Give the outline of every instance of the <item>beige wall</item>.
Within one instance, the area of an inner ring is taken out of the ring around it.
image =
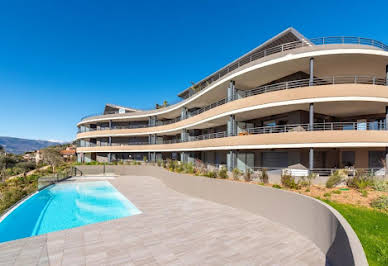
[[[318,144],[322,146],[333,147],[333,143],[341,143],[340,147],[352,147],[353,143],[359,143],[362,145],[379,147],[388,146],[388,131],[316,131],[312,132],[292,132],[272,134],[268,134],[241,136],[223,138],[172,144],[142,145],[110,146],[94,147],[78,147],[76,152],[119,151],[148,151],[179,150],[212,149],[216,150],[231,149],[241,149],[244,145],[243,149],[262,149],[257,145],[266,145],[270,148],[282,148],[281,145],[295,145],[294,148],[303,147],[307,144]]]
[[[156,132],[173,130],[182,127],[188,127],[195,123],[201,123],[206,119],[210,119],[216,116],[227,116],[229,111],[230,112],[238,113],[242,108],[246,108],[258,106],[266,104],[272,104],[287,101],[307,99],[313,99],[331,97],[371,97],[382,98],[388,101],[388,91],[387,86],[353,84],[342,84],[338,85],[331,85],[308,87],[272,92],[253,96],[237,100],[217,107],[193,117],[172,124],[161,126],[146,128],[128,129],[108,130],[104,130],[85,132],[77,134],[77,139],[82,138],[108,136],[138,134],[152,134]],[[267,107],[267,109],[272,108],[275,114],[280,107]],[[353,105],[356,112],[357,110],[357,105]],[[338,103],[338,108],[340,108],[342,104]],[[288,106],[289,102],[282,105]]]

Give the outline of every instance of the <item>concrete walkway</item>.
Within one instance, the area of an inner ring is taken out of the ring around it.
[[[0,244],[0,265],[164,265],[325,265],[325,256],[313,243],[295,232],[260,216],[226,206],[181,194],[167,187],[157,178],[146,176],[121,176],[109,181],[144,213],[139,215],[52,233],[45,235]]]

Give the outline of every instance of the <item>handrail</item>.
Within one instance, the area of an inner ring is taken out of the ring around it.
[[[374,122],[333,122],[315,123],[311,126],[308,124],[291,124],[271,126],[255,127],[246,129],[236,134],[227,134],[227,131],[223,131],[195,136],[188,136],[187,139],[179,139],[165,140],[156,143],[144,142],[113,143],[110,145],[107,143],[100,143],[99,145],[89,142],[84,146],[79,147],[111,146],[145,145],[165,144],[169,144],[204,140],[237,136],[253,135],[260,134],[266,134],[281,133],[294,132],[317,131],[340,131],[355,130],[360,131],[371,130],[380,131],[387,130],[385,123],[376,121]]]
[[[319,77],[313,78],[310,83],[310,79],[303,79],[283,82],[267,85],[263,85],[247,91],[240,90],[237,95],[235,95],[230,98],[224,98],[216,102],[188,113],[187,118],[192,117],[199,114],[229,102],[236,99],[248,97],[260,94],[282,90],[292,89],[296,88],[312,86],[332,85],[339,84],[358,84],[381,85],[388,85],[386,78],[380,78],[375,76],[359,75],[353,76],[333,76]],[[161,121],[157,121],[156,126],[171,124],[176,122],[181,121],[181,117],[177,117],[177,118],[169,120]],[[123,129],[133,128],[138,128],[153,127],[152,125],[143,125],[136,127],[136,125],[124,126],[119,126]],[[89,129],[82,132],[93,131],[97,129]],[[104,127],[101,129],[96,130],[104,130],[109,128]],[[118,126],[113,128],[114,129],[119,128]],[[77,133],[81,133],[80,129]]]
[[[231,63],[226,66],[213,74],[209,77],[193,85],[194,90],[194,94],[202,90],[208,86],[215,81],[246,64],[261,58],[277,53],[299,48],[309,46],[327,45],[334,44],[348,44],[363,45],[375,47],[383,50],[384,51],[388,51],[388,46],[382,42],[367,38],[348,36],[331,36],[327,37],[322,37],[304,40],[300,40],[287,43],[251,53],[242,58]],[[96,116],[100,114],[91,114],[93,115],[88,115],[81,118],[81,121],[89,117]]]

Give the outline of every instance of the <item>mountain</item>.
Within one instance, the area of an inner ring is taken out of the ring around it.
[[[62,143],[42,140],[34,140],[18,138],[10,137],[4,137],[0,136],[0,145],[3,146],[6,151],[11,153],[18,154],[22,154],[26,152],[31,151],[37,150],[50,146],[62,144],[64,143]]]

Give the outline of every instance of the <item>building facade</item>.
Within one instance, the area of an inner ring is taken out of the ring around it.
[[[77,125],[79,130],[77,136],[78,143],[77,154],[79,161],[109,161],[134,159],[141,160],[177,159],[186,162],[200,161],[216,165],[224,165],[229,169],[265,168],[274,169],[291,168],[295,166],[317,171],[321,170],[348,167],[378,169],[384,167],[388,145],[388,81],[388,46],[374,40],[356,37],[331,37],[308,39],[294,29],[289,28],[221,69],[180,93],[182,101],[173,105],[148,111],[107,104],[103,114],[83,118]]]

